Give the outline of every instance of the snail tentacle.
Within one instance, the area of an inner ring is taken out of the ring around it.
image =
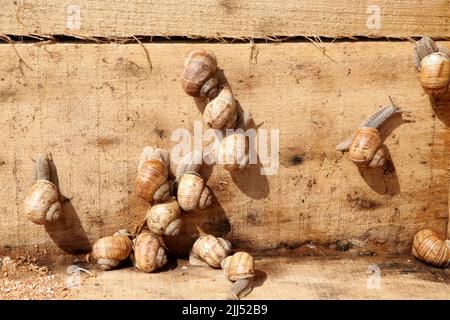
[[[41,180],[50,181],[50,171],[49,166],[48,159],[45,155],[41,154],[37,156],[37,159],[35,165],[35,170],[36,180]]]
[[[405,112],[398,107],[394,105],[386,106],[381,108],[373,114],[359,126],[359,128],[368,127],[374,128],[378,128],[384,124],[388,118],[395,114]],[[349,150],[349,148],[356,134],[354,134],[347,139],[336,146],[336,150],[344,152]]]

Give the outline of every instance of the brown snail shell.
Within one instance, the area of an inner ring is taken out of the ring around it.
[[[92,251],[92,255],[103,270],[109,270],[115,267],[122,261],[128,258],[132,250],[132,242],[127,235],[119,234],[114,235],[101,238],[95,242]]]
[[[181,81],[183,90],[188,94],[195,97],[210,98],[214,97],[217,93],[218,78],[215,75],[217,68],[217,61],[215,55],[211,52],[203,50],[196,50],[191,52],[185,62],[185,68],[182,74]]]
[[[140,270],[144,272],[151,272],[163,266],[167,263],[167,257],[165,251],[159,238],[151,233],[146,231],[137,236],[134,241],[134,265]]]
[[[204,209],[210,206],[212,201],[212,195],[211,191],[208,186],[206,186],[204,179],[198,173],[194,172],[187,172],[180,177],[178,184],[177,196],[178,202],[180,206],[184,211],[188,211],[193,210],[197,208]]]
[[[440,52],[436,52],[431,54],[427,56],[421,61],[419,69],[420,71],[419,76],[421,85],[426,93],[431,96],[437,96],[442,94],[446,92],[449,86],[450,80],[450,58],[445,54]]]
[[[57,187],[49,181],[43,180],[37,180],[27,192],[24,202],[24,211],[30,221],[41,225],[55,221],[61,216],[61,205],[59,201],[59,193]]]
[[[155,159],[151,159],[144,162],[138,172],[135,183],[135,189],[137,194],[142,198],[150,202],[154,200],[154,197],[159,188],[162,187],[167,180],[168,176],[168,168],[166,164],[161,160]]]
[[[235,282],[229,293],[229,299],[238,299],[245,296],[251,292],[253,279],[255,276],[255,268],[254,261],[252,256],[246,252],[238,252],[233,255],[229,256],[222,260],[221,266],[224,271],[226,278],[230,281]]]
[[[217,268],[221,267],[221,263],[223,259],[227,257],[231,252],[231,243],[223,238],[217,238],[212,235],[204,235],[199,237],[193,245],[191,253],[193,258],[195,258],[205,262],[212,267]]]
[[[211,128],[216,129],[230,129],[235,127],[237,118],[236,108],[236,104],[231,90],[229,86],[225,84],[220,90],[218,95],[207,104],[204,110],[203,116],[203,120],[206,125]]]
[[[374,168],[375,167],[384,165],[385,161],[385,152],[382,147],[382,143],[380,135],[378,130],[374,128],[367,127],[363,127],[358,129],[353,140],[351,145],[349,149],[349,157],[357,166]]]
[[[448,240],[444,241],[438,237],[438,236],[433,230],[425,229],[418,232],[414,237],[413,242],[412,253],[416,258],[429,264],[438,267],[445,267],[449,265],[450,261],[450,241]]]
[[[223,136],[218,154],[218,163],[222,163],[225,169],[231,172],[244,169],[248,164],[248,157],[246,151],[247,147],[247,143],[246,136],[238,131],[224,137]]]
[[[155,234],[160,236],[164,235],[169,236],[174,236],[178,235],[181,229],[182,222],[181,217],[181,209],[178,203],[174,198],[171,198],[165,202],[158,203],[150,207],[146,215],[146,219],[149,230]]]

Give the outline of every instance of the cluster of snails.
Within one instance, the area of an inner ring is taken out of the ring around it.
[[[184,212],[207,209],[212,203],[212,192],[199,172],[204,155],[195,151],[185,156],[177,166],[174,181],[170,179],[170,158],[167,150],[157,148],[145,147],[140,157],[135,184],[135,193],[150,205],[146,213],[144,222],[133,234],[124,229],[120,230],[113,235],[101,238],[95,242],[91,255],[103,270],[109,270],[116,267],[122,262],[130,258],[136,268],[144,272],[152,272],[164,266],[168,261],[163,237],[177,237],[182,227],[182,216]],[[225,160],[224,168],[229,171],[242,170],[248,165],[247,143],[240,143],[243,133],[252,118],[249,113],[240,111],[229,84],[218,67],[216,56],[211,52],[203,50],[194,50],[186,59],[181,79],[182,88],[189,95],[207,103],[203,111],[203,122],[210,128],[219,130],[236,129],[231,135],[227,135],[222,139],[220,148],[206,155],[215,163]],[[214,268],[222,268],[227,279],[235,283],[229,293],[229,299],[238,299],[248,294],[252,289],[252,283],[255,276],[255,269],[253,257],[245,251],[232,254],[231,242],[202,232],[190,251],[189,262],[193,265],[207,265]],[[392,115],[403,113],[391,100],[392,105],[381,108],[360,125],[352,136],[338,145],[336,149],[343,152],[348,151],[350,160],[360,168],[366,169],[383,167],[388,159],[379,129]],[[62,216],[62,207],[58,188],[51,175],[49,155],[40,154],[35,161],[33,184],[27,193],[24,202],[24,210],[28,219],[34,223],[42,225],[56,221]],[[435,99],[448,91],[450,80],[450,50],[435,44],[429,37],[423,37],[417,44],[414,52],[414,61],[419,74],[420,83],[426,93]],[[445,267],[450,264],[450,240],[441,240],[434,231],[425,229],[418,232],[414,237],[412,252],[415,257],[434,266]]]
[[[187,94],[197,99],[206,100],[207,103],[203,111],[203,121],[209,128],[221,130],[231,129],[235,129],[232,134],[228,134],[222,139],[220,147],[208,155],[213,162],[224,163],[224,168],[229,171],[242,170],[247,166],[249,161],[247,152],[248,144],[243,132],[247,127],[251,120],[251,115],[247,112],[240,113],[230,85],[226,80],[218,66],[216,57],[213,52],[202,50],[195,50],[190,53],[185,61],[185,67],[181,77],[182,87]]]
[[[255,276],[255,267],[253,257],[246,252],[237,252],[232,255],[231,243],[225,239],[204,233],[200,231],[200,236],[193,245],[189,257],[189,261],[191,265],[200,266],[209,266],[213,268],[222,268],[228,281],[235,282],[229,293],[228,299],[239,299],[245,296],[251,292],[253,280]]]
[[[182,227],[182,215],[193,210],[203,210],[211,205],[213,195],[200,173],[203,154],[197,151],[186,154],[177,165],[174,181],[170,177],[170,159],[168,150],[146,146],[143,150],[139,161],[135,185],[135,193],[149,204],[144,220],[133,234],[125,230],[121,230],[112,236],[101,238],[94,244],[91,256],[96,259],[102,269],[107,270],[118,266],[120,262],[130,258],[137,269],[144,272],[151,272],[164,266],[167,262],[166,248],[162,237],[177,237]],[[219,80],[216,58],[213,53],[199,50],[191,53],[186,61],[182,79],[182,88],[191,96],[208,99],[203,115],[204,123],[213,129],[246,128],[250,118],[248,112],[238,116],[235,99],[227,82]],[[194,243],[190,257],[190,263],[197,265],[199,261],[204,261],[215,268],[222,267],[228,280],[235,282],[227,298],[238,299],[248,294],[252,288],[252,280],[255,275],[253,257],[245,252],[238,252],[231,256],[231,245],[227,240],[202,233],[199,239]],[[206,155],[214,159],[221,157],[232,158],[232,163],[228,163],[223,167],[230,171],[245,168],[248,162],[245,147],[235,152],[230,152],[238,145],[233,143],[237,135],[232,135],[221,142],[228,147]]]

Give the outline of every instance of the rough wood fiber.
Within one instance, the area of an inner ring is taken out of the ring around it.
[[[0,32],[13,35],[40,34],[66,34],[86,37],[99,36],[106,37],[139,35],[159,36],[224,37],[242,38],[247,37],[259,38],[293,36],[321,36],[338,37],[357,36],[380,37],[406,37],[426,35],[438,37],[450,37],[449,23],[450,9],[448,1],[440,0],[425,1],[415,0],[406,2],[401,0],[390,1],[384,0],[372,2],[349,0],[340,1],[294,0],[271,1],[267,0],[248,1],[242,0],[171,1],[115,0],[92,1],[86,0],[71,1],[61,0],[56,1],[20,0],[16,1],[0,0]],[[379,26],[374,24],[378,21],[372,17],[379,10],[380,15]]]
[[[327,255],[351,249],[368,253],[409,253],[414,233],[425,226],[444,236],[447,226],[448,169],[450,146],[448,106],[433,110],[427,97],[420,88],[411,55],[413,43],[326,43],[326,56],[312,44],[302,43],[249,45],[245,44],[146,44],[152,64],[150,69],[144,49],[140,45],[51,44],[30,44],[16,45],[17,52],[26,64],[20,61],[12,45],[0,45],[0,125],[2,129],[0,165],[0,245],[4,248],[46,248],[57,257],[64,251],[74,253],[89,249],[90,243],[123,227],[132,228],[145,216],[146,205],[132,192],[140,151],[146,145],[169,147],[175,145],[170,140],[172,131],[179,127],[193,130],[193,122],[202,118],[193,100],[182,91],[180,81],[183,59],[191,49],[206,48],[215,52],[241,106],[253,113],[256,125],[266,129],[280,128],[280,168],[276,176],[260,176],[258,167],[233,175],[216,166],[204,172],[217,199],[210,210],[193,212],[184,216],[184,226],[178,240],[169,244],[175,252],[185,251],[197,236],[196,224],[207,232],[226,236],[239,248],[262,254],[289,251],[297,253]],[[356,126],[381,105],[389,104],[388,95],[392,96],[398,105],[410,111],[414,123],[404,123],[394,118],[387,127],[391,133],[385,142],[393,159],[395,170],[359,172],[347,156],[335,151],[335,145],[352,133]],[[31,224],[23,214],[22,205],[25,193],[31,182],[32,157],[43,151],[51,151],[57,169],[62,194],[70,200],[64,201],[65,219],[46,228]]]
[[[256,277],[254,281],[254,289],[246,299],[448,299],[450,295],[450,271],[431,268],[419,262],[403,258],[385,259],[378,257],[370,258],[342,259],[335,260],[327,259],[264,258],[256,260]],[[222,270],[190,266],[184,261],[179,260],[176,269],[167,268],[158,273],[146,274],[138,272],[131,268],[108,272],[99,273],[96,278],[87,278],[80,288],[78,298],[85,299],[224,299],[231,285],[225,278]],[[380,270],[380,280],[378,288],[374,270]],[[181,267],[187,265],[187,270]]]

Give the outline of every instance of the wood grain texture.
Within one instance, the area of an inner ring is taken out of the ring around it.
[[[124,1],[112,0],[91,1],[87,0],[71,1],[62,0],[54,1],[22,0],[16,1],[0,0],[0,32],[13,35],[44,34],[50,35],[65,34],[86,37],[123,37],[135,35],[156,36],[167,36],[255,38],[294,36],[318,36],[341,37],[356,36],[379,37],[406,37],[428,35],[438,37],[450,37],[449,23],[450,9],[448,1],[442,0],[422,1],[416,0],[405,2],[401,0],[389,1],[364,2],[353,0],[336,1],[296,0],[271,1],[267,0],[247,1],[243,0],[167,1],[128,0]],[[379,9],[380,23],[379,27],[374,27],[372,15]],[[376,10],[372,9],[373,4],[378,6]]]
[[[450,271],[430,267],[414,260],[402,257],[392,258],[370,257],[372,258],[340,259],[308,258],[300,259],[274,258],[256,259],[256,275],[253,291],[244,299],[440,299],[448,299],[450,295]],[[77,298],[84,299],[224,299],[231,285],[226,279],[222,270],[209,268],[191,266],[185,261],[179,260],[177,266],[173,265],[157,273],[146,274],[129,268],[108,272],[99,272],[96,277],[84,279]],[[377,267],[380,272],[380,287],[376,287],[374,271]]]
[[[252,112],[256,123],[260,128],[280,130],[280,168],[275,176],[260,176],[258,165],[234,175],[217,166],[204,169],[204,174],[217,199],[209,210],[192,212],[183,216],[184,224],[179,238],[168,243],[174,252],[185,252],[198,235],[196,224],[207,232],[225,236],[237,247],[258,254],[283,253],[328,255],[346,251],[360,253],[409,253],[414,233],[425,227],[433,229],[443,236],[447,228],[450,145],[448,105],[433,109],[419,85],[411,55],[413,43],[364,42],[325,44],[326,56],[311,43],[267,44],[145,44],[151,59],[152,69],[141,45],[51,44],[24,44],[15,46],[22,62],[11,45],[0,45],[0,125],[2,129],[0,167],[0,243],[2,248],[45,248],[59,257],[63,253],[79,253],[89,249],[92,242],[121,228],[132,228],[144,218],[147,205],[132,192],[139,156],[144,145],[169,148],[177,144],[170,141],[172,132],[179,127],[193,131],[194,120],[202,119],[193,99],[184,93],[180,84],[183,59],[191,49],[205,48],[215,52],[242,108]],[[347,138],[362,121],[380,106],[389,104],[388,95],[392,96],[397,104],[410,112],[411,124],[394,118],[386,128],[392,132],[385,141],[394,163],[388,170],[359,171],[348,159],[348,155],[335,151],[336,144]],[[23,214],[22,205],[26,189],[30,186],[34,155],[40,152],[51,152],[58,174],[61,191],[68,200],[64,202],[65,218],[58,223],[44,227],[31,224]]]

